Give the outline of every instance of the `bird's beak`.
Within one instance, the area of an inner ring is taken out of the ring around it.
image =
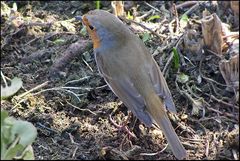
[[[82,16],[75,16],[75,19],[81,21],[82,23]]]

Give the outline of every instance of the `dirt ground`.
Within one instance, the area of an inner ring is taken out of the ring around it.
[[[82,15],[88,11],[96,8],[94,1],[86,2],[76,1],[26,2],[17,2],[17,11],[7,15],[2,15],[1,22],[1,70],[7,78],[20,77],[23,81],[23,87],[15,96],[1,102],[1,108],[6,110],[13,116],[31,122],[37,129],[38,135],[33,145],[35,159],[74,159],[83,160],[102,159],[125,160],[132,159],[149,160],[154,159],[169,160],[176,159],[167,145],[167,142],[161,131],[154,128],[148,128],[132,116],[127,126],[137,137],[131,137],[123,130],[119,130],[110,120],[110,115],[116,123],[122,125],[129,114],[128,110],[112,92],[98,73],[91,45],[80,52],[70,61],[63,65],[64,67],[56,73],[51,72],[52,67],[56,66],[56,62],[64,56],[70,45],[80,41],[90,40],[83,28],[82,24],[73,18],[77,15]],[[125,5],[127,11],[138,18],[151,10],[151,14],[140,20],[146,27],[153,28],[155,24],[160,26],[157,31],[161,38],[152,33],[145,42],[151,53],[155,53],[154,59],[158,62],[162,72],[168,62],[173,47],[178,45],[181,66],[177,71],[173,68],[173,59],[165,70],[165,76],[178,111],[177,115],[169,114],[174,128],[187,151],[189,160],[216,159],[239,160],[239,105],[235,93],[226,90],[225,82],[218,67],[219,59],[216,55],[209,53],[200,54],[192,53],[185,49],[180,35],[183,31],[178,35],[170,35],[170,27],[172,23],[174,33],[174,20],[176,16],[170,10],[172,2],[152,1],[148,3],[142,2],[129,3]],[[208,3],[200,6],[187,17],[192,22],[199,21],[202,17],[202,11],[206,9],[211,13],[217,12],[222,22],[228,23],[233,31],[239,31],[237,27],[233,25],[233,17],[230,9],[222,10]],[[136,34],[143,38],[148,31],[144,29],[136,23],[129,23]],[[188,84],[177,81],[177,75],[181,72],[189,76]],[[110,2],[101,2],[101,9],[112,11]],[[192,26],[197,29],[197,36],[201,37],[201,25],[195,22]],[[179,17],[191,8],[190,6],[178,9]],[[14,2],[1,2],[1,11],[4,7],[3,3],[12,8]],[[156,19],[147,21],[151,15],[161,15]],[[16,97],[29,90],[33,91],[21,97]]]

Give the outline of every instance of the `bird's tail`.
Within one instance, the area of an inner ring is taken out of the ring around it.
[[[150,97],[146,103],[147,105],[147,110],[151,115],[163,132],[171,148],[173,153],[177,159],[182,159],[186,157],[186,153],[187,154],[185,149],[181,143],[177,135],[174,130],[170,121],[166,113],[164,108],[164,104],[160,98],[156,95]]]

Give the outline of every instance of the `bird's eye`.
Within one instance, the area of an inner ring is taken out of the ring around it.
[[[89,25],[89,28],[92,30],[94,30],[94,27],[91,25]]]

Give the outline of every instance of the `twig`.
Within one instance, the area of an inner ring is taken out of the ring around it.
[[[236,116],[233,115],[229,113],[225,112],[224,113],[218,110],[212,108],[208,106],[206,106],[208,110],[213,111],[222,115],[225,115],[229,117],[233,118],[237,120]]]
[[[193,6],[180,17],[180,19],[181,19],[183,15],[189,15],[190,14],[199,7],[201,3],[206,3],[203,1],[199,1],[201,2],[196,2],[198,3]]]
[[[235,105],[228,103],[222,100],[218,99],[214,96],[207,93],[203,93],[208,96],[212,99],[218,102],[219,103],[221,103],[230,107],[235,107],[233,108],[239,109],[239,107]],[[222,105],[222,107],[223,107],[223,106]]]
[[[199,66],[199,73],[201,77],[208,81],[210,81],[216,83],[217,85],[221,85],[222,86],[232,88],[230,86],[222,84],[210,78],[204,76],[201,71],[202,66],[202,62],[204,58],[204,55],[200,61]]]
[[[149,31],[153,34],[160,38],[162,41],[162,38],[166,38],[166,36],[165,35],[161,35],[151,29],[150,29],[142,24],[137,22],[133,20],[127,19],[124,17],[119,17],[120,19],[126,22],[129,22],[134,23],[140,26],[144,29],[148,30]]]
[[[221,56],[213,51],[208,49],[205,49],[206,51],[212,54],[213,54],[219,58],[222,59],[222,56]]]
[[[59,133],[59,132],[55,130],[48,127],[47,127],[39,122],[36,123],[36,124],[41,127],[48,130],[49,131],[51,131],[57,134]]]
[[[160,13],[163,13],[155,7],[151,5],[145,1],[144,2],[144,3],[153,9]]]
[[[50,82],[48,81],[45,82],[33,88],[18,96],[16,97],[19,99],[30,93],[39,89],[45,86]]]
[[[80,108],[74,105],[67,101],[66,101],[68,105],[69,105],[81,111],[87,111],[93,114],[94,115],[98,115],[89,109],[86,109]]]
[[[40,38],[41,37],[36,37],[34,38],[26,43],[26,44],[23,45],[26,46],[30,44]]]
[[[179,23],[178,14],[175,3],[173,3],[173,11],[175,15],[176,27],[176,32],[175,32],[178,36],[179,30]]]
[[[180,137],[184,139],[182,140],[186,140],[192,142],[190,143],[195,143],[204,142],[204,139],[196,138],[182,137]],[[193,119],[195,120],[191,119],[190,121],[194,122],[197,120]]]
[[[135,18],[140,20],[143,19],[153,13],[153,9],[151,9],[151,10],[142,15],[142,16],[137,17]]]
[[[1,76],[3,80],[6,87],[8,86],[7,83],[7,82],[4,75],[3,74],[1,70]]]
[[[165,77],[167,69],[173,58],[174,53],[172,51],[170,56],[171,57],[169,57],[167,62],[165,66],[164,65],[163,74]],[[179,43],[183,38],[183,33],[177,40],[174,44],[175,47],[176,45],[176,49],[178,47]]]
[[[81,100],[76,93],[73,92],[69,90],[67,90],[61,87],[57,87],[53,88],[45,89],[31,95],[37,95],[43,92],[50,91],[64,91],[72,94],[77,98],[80,103],[81,101]]]
[[[77,145],[73,152],[72,157],[73,158],[75,158],[76,153],[78,149],[78,147]]]
[[[166,71],[173,58],[174,54],[175,53],[171,52],[171,55],[170,55],[166,64],[164,67],[163,71],[163,75],[165,78]]]
[[[168,144],[166,144],[166,145],[161,151],[153,153],[140,153],[141,156],[154,156],[159,154],[166,150],[168,146]]]
[[[205,154],[207,158],[209,154],[209,140],[207,138],[206,143],[206,147]]]
[[[109,86],[106,84],[95,88],[96,89],[101,89]]]
[[[176,5],[176,8],[177,10],[182,8],[194,5],[195,4],[199,2],[197,1],[187,1],[185,2],[184,2],[180,4]]]
[[[173,42],[169,42],[171,43],[166,43],[168,44],[160,47],[159,45],[157,48],[153,53],[152,56],[154,57],[160,53],[161,53],[165,50],[172,47],[172,45],[173,47],[175,43]]]
[[[45,26],[49,27],[54,23],[49,22],[51,23],[47,23],[33,22],[26,22],[21,25],[26,26],[31,26],[29,27],[34,26]]]
[[[232,149],[233,156],[235,160],[239,160],[239,158],[237,152],[236,153],[235,149]],[[238,150],[238,152],[239,152],[239,151]]]
[[[225,116],[217,116],[213,117],[205,118],[201,118],[197,121],[207,121],[212,120],[218,122],[217,119],[221,119],[222,118],[227,120],[228,121],[235,123],[237,121],[233,121],[233,120],[228,118]]]
[[[125,135],[121,142],[119,146],[120,151],[123,151],[123,145],[125,141],[129,135],[128,133],[126,134]],[[128,140],[131,146],[132,146],[132,144],[130,140]]]
[[[232,118],[236,119],[236,116],[233,115],[229,113],[225,112],[224,113],[216,109],[210,107],[212,106],[203,99],[203,101],[205,105],[204,108],[205,106],[208,110],[213,111],[222,115],[225,115]],[[181,95],[183,94],[190,100],[191,100],[192,103],[193,99],[190,95],[191,94],[188,94],[187,90],[184,90],[184,91],[180,89],[176,80],[175,79],[175,83],[178,90],[179,90]],[[204,94],[206,94],[205,92]]]
[[[83,82],[81,81],[87,80],[91,77],[90,76],[86,76],[84,77],[76,80],[72,80],[65,83],[65,85],[78,82]]]
[[[82,58],[83,61],[91,71],[92,73],[93,71],[93,70],[89,64]]]
[[[72,144],[78,145],[79,147],[80,144],[75,142],[73,137],[71,133],[67,132],[67,134],[68,134]]]

